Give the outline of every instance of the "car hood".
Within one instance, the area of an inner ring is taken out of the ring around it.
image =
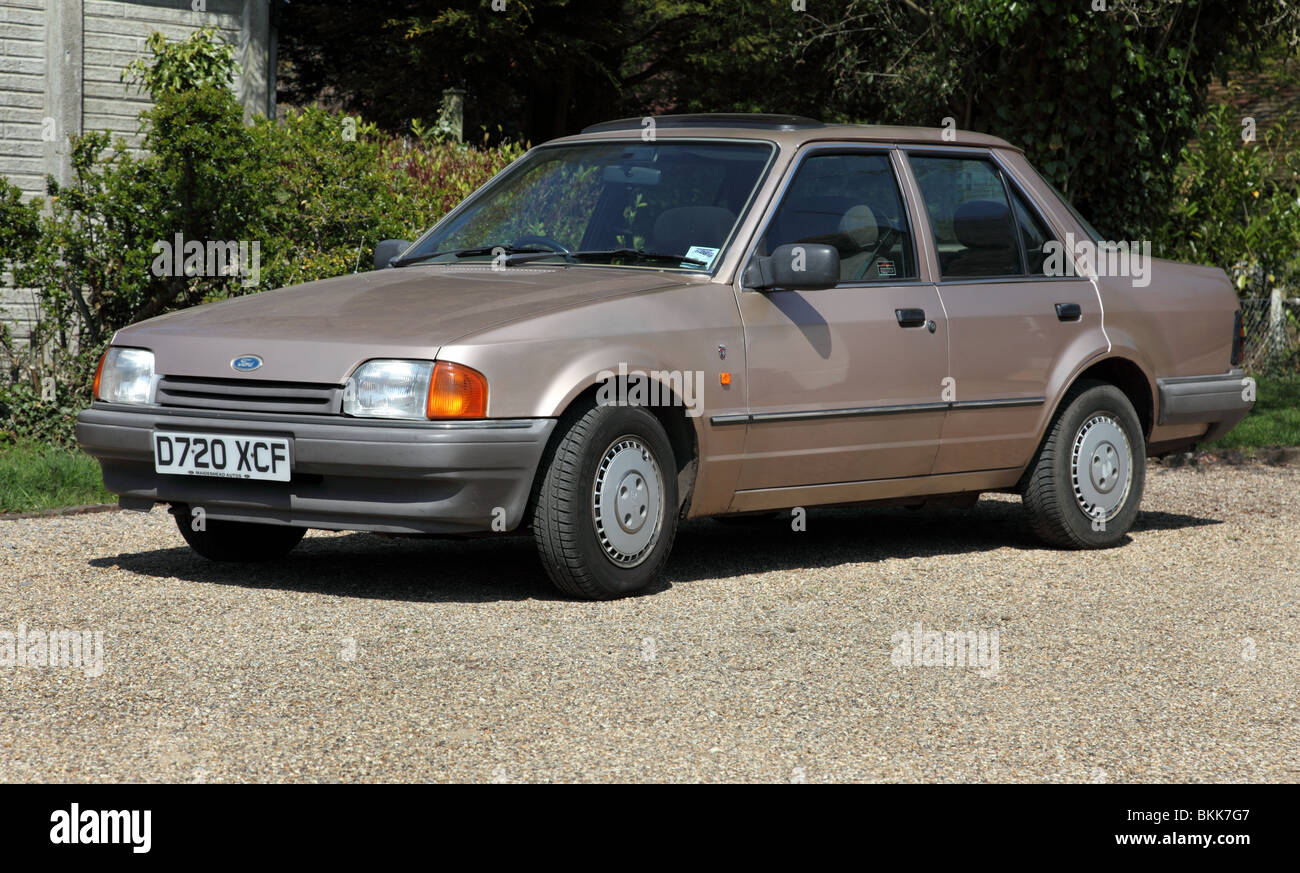
[[[495,270],[486,265],[415,266],[348,275],[209,304],[157,317],[118,331],[112,344],[153,350],[158,374],[218,378],[241,378],[341,384],[360,361],[379,357],[433,359],[442,345],[487,328],[610,297],[708,280],[658,271],[594,267],[522,266]],[[243,374],[231,368],[233,358],[254,355],[262,359],[262,367]]]

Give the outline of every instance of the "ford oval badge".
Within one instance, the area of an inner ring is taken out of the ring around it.
[[[231,368],[240,372],[251,372],[257,370],[263,365],[263,361],[259,356],[253,355],[242,355],[231,360]]]

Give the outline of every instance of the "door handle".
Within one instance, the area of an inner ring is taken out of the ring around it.
[[[900,327],[920,327],[926,325],[926,316],[923,309],[915,308],[895,309],[897,321]]]
[[[1081,319],[1081,306],[1076,303],[1059,303],[1055,305],[1058,320],[1063,321],[1077,321]]]

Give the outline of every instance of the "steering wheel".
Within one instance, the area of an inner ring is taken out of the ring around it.
[[[558,253],[565,254],[571,254],[573,249],[554,239],[546,236],[536,235],[529,235],[518,238],[512,245],[516,248],[523,248],[529,245],[542,245]]]

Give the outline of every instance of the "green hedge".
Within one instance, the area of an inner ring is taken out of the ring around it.
[[[103,131],[72,138],[73,177],[66,186],[48,180],[49,212],[42,214],[40,202],[23,204],[15,187],[0,179],[0,258],[12,266],[15,286],[36,289],[41,312],[30,345],[22,346],[0,333],[4,371],[0,384],[0,442],[26,440],[70,444],[74,411],[86,403],[94,363],[116,329],[163,312],[220,299],[371,268],[375,243],[389,237],[412,238],[525,151],[523,146],[474,147],[437,139],[403,138],[383,134],[365,121],[316,108],[293,111],[280,121],[257,118],[249,125],[227,84],[233,74],[232,54],[213,30],[200,30],[181,44],[150,38],[151,59],[135,62],[123,73],[149,91],[154,105],[141,114],[145,153],[137,157]],[[178,233],[187,241],[258,244],[261,281],[249,288],[241,275],[169,274],[154,267],[168,262],[155,245],[174,241]]]
[[[1221,267],[1228,271],[1239,291],[1246,296],[1266,297],[1274,287],[1282,287],[1290,296],[1300,290],[1300,141],[1294,116],[1283,116],[1270,127],[1256,131],[1254,139],[1245,141],[1240,112],[1229,105],[1212,106],[1203,120],[1198,140],[1183,150],[1170,211],[1158,235],[1162,256]]]

